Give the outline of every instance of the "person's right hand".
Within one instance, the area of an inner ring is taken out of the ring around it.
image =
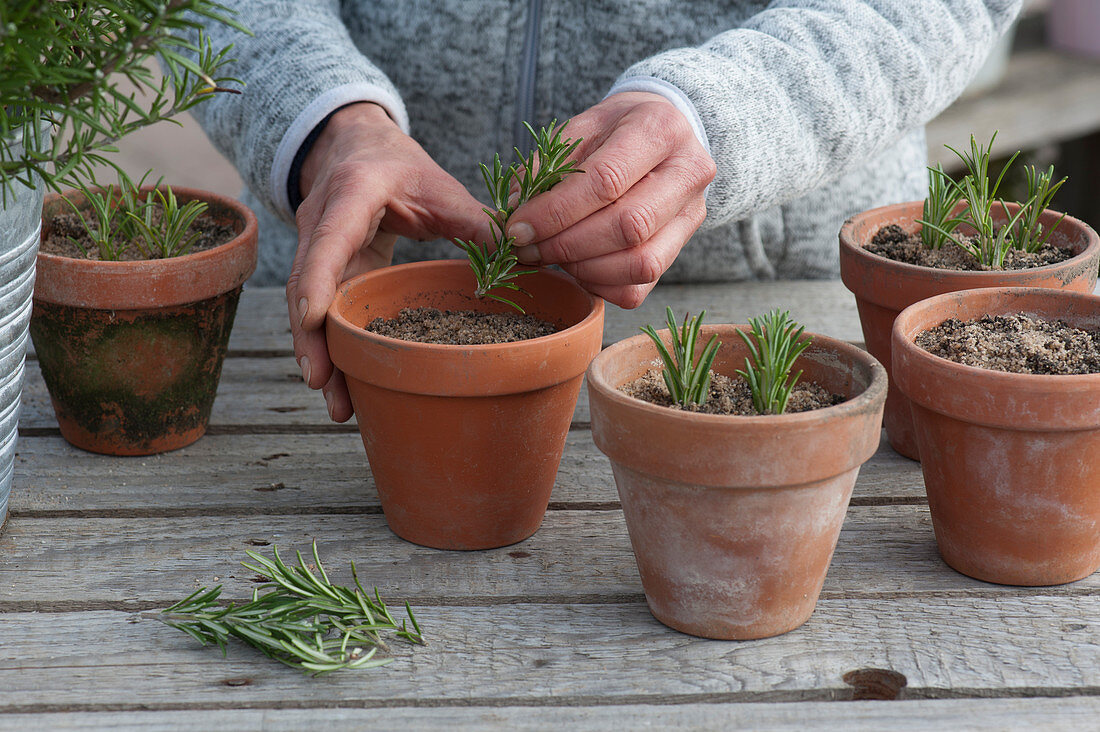
[[[295,354],[305,381],[313,389],[323,389],[330,417],[339,423],[348,420],[353,412],[342,374],[334,368],[328,354],[324,328],[326,312],[340,283],[355,275],[389,265],[396,236],[424,240],[442,237],[480,240],[487,231],[487,219],[480,203],[392,121],[381,106],[370,103],[356,103],[334,114],[306,157],[301,173],[300,186],[304,199],[296,214],[299,243],[286,291]]]

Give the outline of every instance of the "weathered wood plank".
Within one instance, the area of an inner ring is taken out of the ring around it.
[[[188,636],[150,619],[132,623],[124,611],[4,614],[5,641],[0,650],[1,709],[14,712],[25,704],[59,710],[66,706],[139,709],[144,705],[214,706],[293,705],[296,699],[325,705],[372,706],[509,706],[811,701],[852,696],[843,674],[862,668],[890,669],[907,677],[906,693],[916,696],[1046,696],[1071,693],[1094,696],[1100,686],[1100,598],[1005,597],[973,599],[822,600],[810,622],[787,635],[751,642],[708,641],[673,632],[652,618],[642,603],[560,605],[520,604],[503,607],[422,606],[416,610],[430,644],[426,647],[393,646],[397,661],[379,672],[337,674],[312,682],[248,649],[233,645],[226,660],[216,648],[201,648]]]
[[[225,584],[228,597],[243,598],[251,593],[253,574],[239,566],[245,550],[277,544],[283,552],[306,550],[315,539],[334,576],[350,583],[349,563],[355,560],[365,580],[389,592],[392,587],[420,602],[510,603],[523,598],[605,602],[621,597],[640,597],[642,591],[621,511],[548,511],[541,529],[524,543],[485,552],[442,552],[413,545],[394,537],[379,514],[192,516],[161,518],[45,518],[11,517],[0,538],[0,556],[11,559],[0,567],[0,609],[48,609],[174,601],[200,585]],[[844,598],[934,594],[1015,596],[1028,591],[979,582],[952,571],[939,559],[926,506],[859,506],[850,508],[823,591],[825,597]],[[1074,584],[1034,591],[1046,595],[1100,594],[1100,572]]]
[[[1041,729],[1050,732],[1079,732],[1092,726],[1100,715],[1100,699],[1093,697],[925,700],[921,701],[748,703],[631,704],[606,706],[470,707],[327,708],[191,709],[183,711],[69,712],[0,715],[0,730],[111,730],[115,732],[190,732],[196,728],[214,732],[262,729],[268,732],[297,732],[304,729],[363,728],[469,730],[504,729],[522,732],[548,729],[749,729],[761,732],[814,729],[823,732],[867,732],[959,729],[964,722],[967,730]]]
[[[704,283],[685,285],[659,285],[640,308],[628,311],[609,304],[606,311],[604,342],[608,344],[639,333],[639,326],[650,323],[658,327],[665,321],[664,307],[669,304],[680,316],[686,310],[697,312],[706,308],[708,323],[745,323],[747,318],[777,307],[791,310],[792,316],[807,326],[807,330],[851,341],[863,340],[853,297],[838,281],[813,281],[721,283]],[[289,334],[284,293],[280,288],[259,288],[246,291],[230,348],[245,350],[249,349],[290,350]]]
[[[322,395],[307,388],[302,382],[299,368],[291,356],[282,356],[271,358],[227,358],[223,366],[221,378],[211,417],[211,424],[262,427],[315,425],[328,429],[333,423],[329,420]],[[56,428],[57,424],[46,387],[37,362],[28,362],[23,392],[20,425],[22,429]],[[354,430],[353,424],[346,429]]]
[[[27,513],[129,510],[145,510],[150,514],[188,510],[197,513],[251,512],[255,513],[378,507],[378,499],[358,434],[308,435],[243,435],[209,435],[185,449],[154,456],[120,459],[85,452],[72,447],[58,436],[24,436],[18,444],[11,508],[18,515]],[[595,446],[588,429],[570,431],[552,499],[552,504],[618,503],[609,462]],[[919,464],[895,454],[884,440],[878,452],[862,467],[853,496],[854,503],[917,501],[925,496]]]
[[[1100,106],[1094,101],[1100,97],[1100,63],[1079,57],[1071,57],[1044,48],[1015,55],[1011,58],[1003,83],[983,95],[958,101],[927,126],[930,164],[942,163],[949,168],[958,167],[958,158],[943,145],[964,149],[972,133],[981,141],[988,141],[995,130],[997,135],[993,151],[993,157],[1009,155],[1016,150],[1034,149],[1050,143],[1081,136],[1100,128]]]
[[[862,340],[853,297],[838,281],[813,280],[784,282],[779,286],[773,282],[706,283],[683,285],[659,285],[640,309],[627,311],[609,304],[606,311],[604,342],[610,343],[638,333],[641,325],[648,323],[658,326],[665,321],[664,308],[668,304],[681,315],[686,309],[695,312],[706,308],[708,323],[743,323],[749,317],[777,307],[787,309],[810,330],[853,341]],[[230,354],[291,354],[292,348],[284,290],[280,287],[246,288],[242,296],[229,344]]]

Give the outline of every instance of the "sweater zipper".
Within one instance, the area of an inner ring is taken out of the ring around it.
[[[527,154],[534,147],[534,142],[524,126],[525,120],[535,126],[535,92],[542,4],[542,0],[528,0],[528,11],[524,35],[517,94],[516,113],[513,128],[513,143],[522,153]]]

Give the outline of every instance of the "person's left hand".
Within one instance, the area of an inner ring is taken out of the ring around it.
[[[563,136],[583,139],[574,155],[584,173],[569,176],[551,190],[532,199],[517,209],[511,218],[507,234],[516,237],[517,255],[523,264],[558,264],[587,290],[626,309],[639,306],[707,215],[703,193],[716,174],[715,164],[696,137],[688,120],[666,98],[652,93],[628,92],[614,94],[569,121]]]

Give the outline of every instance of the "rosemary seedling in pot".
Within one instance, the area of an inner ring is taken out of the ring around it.
[[[785,412],[791,391],[801,375],[801,369],[791,377],[791,371],[797,359],[811,344],[812,338],[800,339],[805,327],[790,319],[789,312],[776,309],[766,315],[749,319],[750,333],[737,331],[748,347],[751,357],[745,359],[746,369],[737,371],[748,383],[752,393],[753,404],[759,414],[781,414]]]
[[[921,235],[924,246],[930,249],[939,249],[950,240],[955,230],[964,219],[960,216],[954,216],[953,212],[961,200],[961,191],[939,164],[934,168],[929,168],[929,192],[924,202]]]
[[[979,145],[972,135],[968,154],[947,146],[963,163],[967,173],[957,182],[950,180],[939,167],[930,170],[929,194],[924,203],[921,237],[926,246],[937,249],[949,240],[971,254],[980,262],[988,267],[1002,269],[1008,250],[1013,248],[1031,253],[1041,249],[1056,226],[1044,234],[1039,218],[1065,180],[1053,182],[1054,166],[1041,173],[1033,166],[1025,168],[1027,183],[1027,197],[1015,215],[1011,215],[1005,202],[996,197],[1005,174],[1020,153],[1013,154],[994,183],[990,187],[989,170],[990,153],[996,136],[995,132],[987,146]],[[994,222],[992,214],[995,204],[1000,204],[1007,220],[998,227]],[[964,223],[970,225],[975,231],[972,239],[957,236],[957,227]],[[959,201],[966,201],[966,208],[956,217],[950,213]]]
[[[533,273],[537,270],[515,270],[519,263],[513,251],[513,238],[505,235],[508,221],[517,208],[535,196],[549,190],[568,175],[577,172],[576,161],[569,158],[581,141],[563,137],[562,133],[567,123],[558,126],[555,120],[537,132],[527,123],[523,123],[535,140],[535,147],[526,157],[517,149],[513,150],[520,162],[505,166],[497,153],[491,168],[483,163],[479,165],[489,194],[492,207],[483,209],[489,217],[492,244],[455,239],[456,243],[465,250],[477,280],[476,297],[487,297],[510,305],[523,314],[523,307],[493,291],[503,289],[524,292],[514,280],[521,275]]]
[[[1031,253],[1038,251],[1047,241],[1053,232],[1065,217],[1064,212],[1054,226],[1045,232],[1039,220],[1043,211],[1049,207],[1054,196],[1068,178],[1064,177],[1054,184],[1054,168],[1052,164],[1046,171],[1040,173],[1035,166],[1028,166],[1024,168],[1027,186],[1028,203],[1023,206],[1016,228],[1011,233],[1012,245],[1016,248]]]
[[[331,583],[321,562],[314,541],[312,565],[308,565],[297,552],[298,566],[286,566],[275,547],[273,559],[248,550],[247,555],[256,563],[242,562],[245,568],[257,572],[270,581],[254,591],[250,603],[217,605],[222,587],[202,588],[162,611],[143,613],[141,617],[157,619],[188,634],[203,645],[216,644],[227,654],[227,639],[232,636],[280,662],[314,675],[340,670],[370,668],[390,663],[393,659],[377,656],[378,651],[387,649],[383,633],[412,644],[424,645],[422,633],[409,605],[405,603],[409,627],[404,620],[398,623],[375,589],[373,595],[367,593],[360,582],[353,562],[351,569],[355,585],[350,588]]]
[[[194,200],[180,204],[171,187],[158,183],[154,190],[142,195],[140,190],[151,170],[135,184],[125,173],[118,171],[118,183],[103,187],[81,184],[76,189],[85,200],[81,207],[66,198],[62,198],[77,216],[84,234],[94,247],[101,261],[116,261],[124,258],[132,244],[144,259],[167,258],[186,255],[201,237],[194,224],[208,209],[206,201]],[[88,256],[88,248],[77,238],[69,236],[69,240]]]
[[[646,325],[640,329],[653,340],[663,364],[662,375],[673,401],[685,408],[695,404],[701,405],[706,402],[711,379],[710,368],[721,344],[713,334],[695,362],[694,355],[700,329],[706,310],[702,311],[698,316],[685,315],[683,324],[678,331],[672,307],[666,307],[666,316],[671,338],[672,350],[671,354],[652,326]]]

